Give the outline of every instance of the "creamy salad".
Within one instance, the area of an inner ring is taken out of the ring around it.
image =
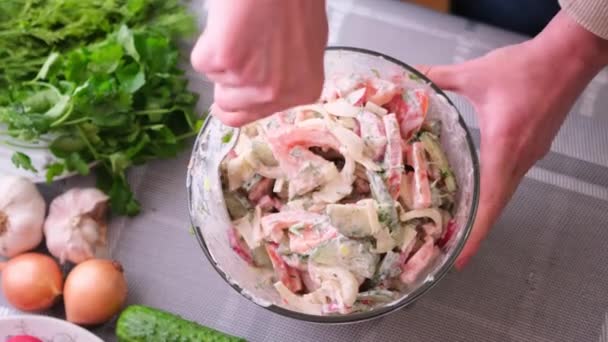
[[[227,233],[232,249],[253,267],[274,269],[276,290],[286,306],[301,312],[317,315],[344,314],[367,310],[396,299],[426,275],[442,253],[442,249],[453,235],[455,229],[452,217],[457,183],[439,141],[442,122],[428,119],[429,96],[435,96],[429,85],[400,78],[388,79],[351,75],[326,81],[320,102],[282,112],[243,128],[233,149],[222,163],[222,180],[227,207],[234,225]]]

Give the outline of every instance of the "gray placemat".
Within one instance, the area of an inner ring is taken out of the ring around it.
[[[463,272],[451,274],[412,307],[371,322],[345,326],[323,326],[300,322],[278,316],[258,307],[236,293],[217,275],[205,258],[189,228],[184,179],[189,153],[184,153],[177,160],[155,162],[132,171],[130,177],[145,210],[143,214],[133,219],[117,219],[112,222],[109,239],[112,256],[124,264],[130,285],[129,303],[142,303],[171,311],[198,322],[255,341],[370,341],[608,341],[608,228],[608,153],[603,152],[608,146],[608,74],[605,70],[593,82],[578,102],[555,142],[549,155],[531,170],[478,255]],[[330,44],[356,46],[380,51],[410,63],[452,63],[481,55],[496,47],[522,41],[524,37],[454,17],[439,14],[395,1],[383,0],[330,0],[328,5],[331,25]],[[193,88],[202,93],[201,109],[210,104],[212,86],[199,76],[193,76]],[[479,133],[473,110],[466,101],[453,96],[476,137]],[[45,191],[50,195],[62,189],[91,180],[74,178]],[[107,341],[114,341],[111,324],[92,330]]]

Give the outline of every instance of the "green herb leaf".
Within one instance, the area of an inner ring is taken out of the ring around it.
[[[77,171],[79,174],[84,175],[88,175],[90,171],[88,164],[84,161],[79,153],[70,153],[65,159],[65,164],[68,171]]]
[[[123,25],[120,29],[117,34],[117,39],[124,49],[127,54],[132,57],[135,61],[139,61],[140,59],[139,53],[136,51],[133,35],[131,31],[127,26]]]
[[[32,164],[31,158],[25,154],[21,152],[15,152],[12,156],[11,160],[14,165],[19,168],[37,173],[38,171]]]
[[[49,56],[41,68],[36,77],[35,80],[39,80],[46,79],[50,69],[58,59],[60,55],[58,53],[54,52],[49,55]]]
[[[422,80],[419,76],[415,74],[410,72],[409,74],[408,72],[408,76],[411,80],[416,81],[420,81]]]
[[[293,234],[299,236],[302,234],[302,230],[306,228],[306,226],[302,223],[298,223],[289,227],[289,231]]]
[[[194,130],[197,134],[201,130],[204,124],[204,120],[201,119],[196,121],[194,126]]]
[[[90,54],[88,67],[93,73],[106,74],[114,72],[119,65],[123,55],[123,51],[122,47],[118,42],[107,41],[102,44],[94,48],[94,49]]]
[[[121,178],[118,178],[113,181],[112,187],[109,193],[110,197],[111,207],[119,214],[124,215],[133,216],[138,214],[140,210],[140,205],[138,201],[134,197],[134,196],[125,180]]]
[[[224,143],[225,144],[230,142],[232,138],[234,133],[233,131],[229,131],[229,132],[225,134],[222,138],[222,143]]]
[[[186,146],[185,140],[198,133],[203,123],[194,110],[199,97],[188,89],[188,81],[178,64],[178,39],[195,32],[195,21],[179,0],[128,0],[110,1],[88,0],[58,0],[40,1],[17,0],[0,2],[0,112],[0,123],[7,126],[13,138],[37,144],[42,136],[54,136],[48,149],[60,160],[46,167],[47,182],[67,171],[89,174],[89,164],[96,163],[97,185],[110,196],[114,214],[135,215],[141,208],[127,182],[126,173],[129,167],[155,159],[173,157]],[[35,170],[26,154],[17,153],[11,158],[18,167]]]
[[[46,181],[47,183],[51,183],[55,177],[59,176],[63,174],[65,169],[65,165],[61,163],[54,163],[50,165],[49,165],[46,170]]]
[[[111,155],[110,156],[111,168],[113,173],[116,174],[123,174],[127,168],[131,165],[131,161],[127,155],[122,152],[118,152]]]
[[[138,90],[144,85],[146,81],[144,72],[137,63],[131,63],[117,70],[116,75],[120,84],[120,89],[123,91],[131,94],[136,92]]]
[[[57,138],[50,144],[49,148],[54,155],[61,158],[65,158],[72,153],[81,151],[86,148],[86,144],[79,136],[71,135],[64,135]]]

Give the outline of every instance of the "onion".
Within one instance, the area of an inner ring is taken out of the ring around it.
[[[16,308],[23,311],[38,311],[50,308],[61,294],[63,285],[63,279],[61,271],[56,261],[50,257],[42,254],[34,253],[25,253],[14,258],[5,263],[0,263],[0,268],[2,271],[2,290],[8,302]]]
[[[97,259],[90,259],[79,264],[68,274],[64,289],[64,298],[67,320],[73,323],[84,325],[100,324],[109,320],[120,311],[126,300],[127,292],[127,285],[122,266],[116,261]]]

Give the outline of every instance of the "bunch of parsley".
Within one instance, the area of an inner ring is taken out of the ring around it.
[[[0,118],[7,128],[0,135],[6,134],[25,142],[45,142],[58,161],[46,167],[46,177],[48,182],[67,171],[75,171],[84,175],[89,173],[91,164],[98,164],[97,171],[98,186],[110,195],[113,212],[122,215],[136,215],[141,209],[131,190],[125,175],[126,169],[153,159],[173,157],[185,146],[185,141],[200,129],[201,121],[193,111],[198,97],[187,89],[188,81],[178,66],[179,53],[176,44],[177,37],[192,30],[193,20],[176,1],[148,0],[35,0],[0,2],[0,22],[2,22],[3,10],[18,3],[25,3],[39,15],[60,16],[65,18],[64,26],[57,30],[47,27],[22,35],[25,45],[34,47],[32,51],[23,51],[15,45],[13,51],[0,53]],[[21,10],[26,19],[21,23],[30,29],[45,22],[44,16],[34,20],[25,5]],[[36,172],[27,155],[17,152],[11,160],[18,166]],[[46,55],[33,73],[26,56],[38,56]],[[2,36],[14,34],[0,26],[0,52],[7,43]],[[14,70],[2,64],[7,57],[24,64],[22,68],[15,64]],[[59,14],[54,11],[66,7],[71,14]],[[21,26],[15,25],[12,30],[19,30]]]
[[[179,0],[2,0],[0,4],[0,106],[9,100],[4,90],[15,82],[31,80],[51,52],[65,52],[104,39],[109,34],[116,31],[123,24],[136,30],[142,29],[155,31],[172,38],[194,33],[194,21],[186,12]]]

